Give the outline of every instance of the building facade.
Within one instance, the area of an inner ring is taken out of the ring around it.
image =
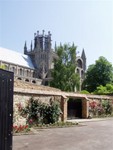
[[[39,34],[39,31],[36,31],[38,32],[34,34],[34,41],[33,45],[31,41],[31,45],[29,50],[25,42],[24,50],[24,54],[29,56],[31,59],[35,69],[34,77],[41,79],[42,79],[43,84],[47,84],[47,81],[51,80],[50,72],[52,68],[53,70],[54,64],[53,65],[54,59],[57,59],[57,55],[56,54],[52,48],[51,43],[51,34],[49,31],[47,35],[44,34],[44,29],[42,33],[43,34]]]
[[[4,65],[6,70],[13,71],[15,75],[15,79],[21,80],[38,84],[42,84],[47,85],[48,83],[48,81],[52,80],[50,72],[54,67],[54,60],[59,58],[55,52],[52,48],[51,39],[51,34],[49,30],[48,34],[45,34],[44,29],[43,31],[40,35],[38,30],[37,33],[34,34],[34,40],[33,44],[32,41],[29,49],[25,41],[24,50],[24,54],[17,53],[17,52],[2,48],[0,48],[0,65]],[[77,57],[77,68],[75,72],[77,71],[77,72],[80,76],[80,83],[82,83],[82,81],[84,78],[84,76],[86,68],[86,59],[85,52],[83,49],[82,54],[82,55]]]

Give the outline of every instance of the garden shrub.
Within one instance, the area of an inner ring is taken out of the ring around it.
[[[87,90],[83,90],[79,93],[84,94],[90,94]]]
[[[103,100],[101,101],[103,102],[98,102],[97,104],[97,101],[93,101],[89,103],[89,113],[91,117],[100,117],[103,116],[101,117],[107,116],[111,116],[113,112],[113,108],[112,103],[111,101]]]
[[[18,125],[20,126],[13,125],[13,133],[20,133],[25,132],[23,133],[27,132],[31,131],[30,130],[28,126],[29,125]]]
[[[60,113],[61,115],[61,110],[59,106],[59,103],[56,101],[52,101],[51,100],[50,105],[47,106],[45,110],[44,108],[45,112],[44,110],[44,115],[45,123],[54,123],[58,121],[59,119]]]
[[[45,124],[54,123],[58,121],[61,113],[60,105],[58,101],[54,100],[56,101],[52,101],[52,99],[49,104],[43,103],[38,99],[39,100],[34,100],[33,96],[32,99],[31,97],[26,106],[26,107],[21,110],[21,114],[22,116],[26,116],[27,118],[27,122],[29,125],[38,124]]]
[[[112,108],[112,104],[108,101],[103,101],[102,105],[105,111],[106,116],[107,115],[111,115],[113,110]]]

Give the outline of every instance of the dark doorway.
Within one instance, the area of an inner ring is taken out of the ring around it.
[[[68,107],[67,105],[68,109],[68,119],[82,118],[82,100],[80,99],[69,99],[68,102]]]
[[[0,69],[0,150],[12,150],[12,137],[13,121],[13,72],[11,72]]]

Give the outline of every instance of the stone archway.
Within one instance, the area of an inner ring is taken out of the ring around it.
[[[87,98],[86,97],[82,97],[76,96],[78,97],[74,96],[69,96],[65,97],[67,96],[62,96],[61,99],[61,103],[62,117],[61,116],[62,121],[67,121],[67,119],[71,119],[82,118],[88,118],[89,114],[88,107],[89,109],[89,102]],[[78,110],[77,107],[80,107]],[[69,101],[72,100],[72,102]],[[71,109],[72,107],[72,111]]]
[[[71,119],[82,118],[82,100],[80,99],[69,98],[67,108],[67,115],[68,119]]]
[[[67,119],[71,119],[82,118],[88,118],[88,103],[87,99],[79,98],[78,98],[72,97],[74,98],[69,98],[69,100],[67,102]]]

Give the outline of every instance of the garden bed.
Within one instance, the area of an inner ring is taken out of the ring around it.
[[[13,135],[14,136],[23,135],[36,134],[41,131],[43,131],[43,129],[47,129],[60,128],[74,127],[78,127],[83,126],[82,124],[69,122],[56,122],[58,123],[50,124],[43,124],[35,125],[30,127],[29,126],[27,130],[19,131],[19,130],[15,132],[14,130]]]

